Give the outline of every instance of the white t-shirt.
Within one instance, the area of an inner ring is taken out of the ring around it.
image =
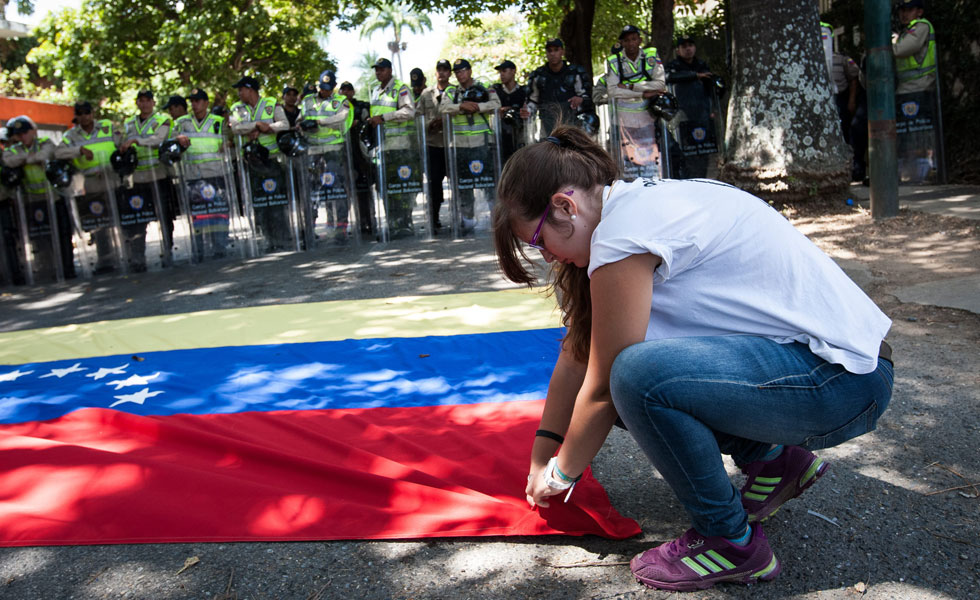
[[[863,291],[826,255],[764,201],[729,185],[709,180],[638,180],[628,183],[619,181],[604,189],[601,221],[592,235],[589,277],[598,268],[636,254],[651,253],[663,259],[654,274],[652,303],[646,339],[747,334],[765,337],[781,343],[800,342],[807,344],[813,353],[858,375],[875,370],[879,347],[892,323]]]

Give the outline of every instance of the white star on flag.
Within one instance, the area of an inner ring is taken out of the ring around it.
[[[85,377],[90,377],[95,380],[99,380],[107,376],[112,374],[119,375],[123,374],[123,371],[129,366],[128,363],[121,366],[113,368],[101,368],[95,373],[86,374]]]
[[[29,375],[35,371],[29,371],[23,372],[18,369],[18,370],[10,372],[4,374],[0,374],[0,382],[13,381],[17,379],[22,376]]]
[[[162,374],[159,372],[148,376],[132,375],[128,378],[124,380],[119,380],[108,382],[104,385],[112,385],[116,386],[115,389],[117,391],[124,387],[137,386],[144,386],[148,385],[148,382],[156,378]]]
[[[150,392],[148,387],[133,394],[117,396],[113,396],[118,400],[109,406],[110,408],[128,402],[132,402],[141,405],[143,405],[146,399],[164,393],[163,391]]]
[[[62,378],[69,374],[86,370],[86,368],[80,366],[80,363],[77,363],[72,366],[67,368],[61,369],[52,369],[50,373],[40,376],[40,378],[55,377]]]

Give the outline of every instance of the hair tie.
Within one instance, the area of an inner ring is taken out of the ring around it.
[[[547,136],[549,137],[545,137],[546,141],[550,142],[560,147],[562,146],[562,143],[560,139],[554,136]]]

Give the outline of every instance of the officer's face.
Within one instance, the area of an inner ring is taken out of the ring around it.
[[[253,105],[257,102],[258,98],[258,92],[249,88],[243,86],[238,88],[237,87],[239,100],[249,105]]]
[[[499,71],[500,75],[500,79],[501,83],[507,85],[513,82],[515,78],[516,69],[510,68],[504,68]]]
[[[448,83],[451,73],[451,69],[446,67],[437,68],[437,79],[439,83],[444,84]]]
[[[204,114],[207,110],[208,106],[208,101],[203,99],[193,99],[190,101],[192,109],[196,115],[200,115]]]
[[[635,33],[628,33],[621,41],[622,46],[628,55],[634,56],[638,51],[640,47],[641,41],[639,34]]]
[[[353,100],[355,95],[355,90],[350,87],[340,89],[341,93],[349,99],[347,100]]]
[[[471,69],[463,68],[464,69],[459,69],[454,72],[456,78],[460,85],[465,86],[472,80],[471,73]]]
[[[913,7],[909,8],[899,8],[899,19],[903,25],[908,25],[913,20],[922,16],[923,10],[917,7]]]
[[[689,42],[684,42],[680,44],[677,50],[678,56],[685,60],[689,60],[693,58],[696,52],[696,44]]]
[[[561,63],[564,57],[564,48],[556,46],[549,46],[546,50],[546,58],[548,63],[553,66],[557,65]]]
[[[299,96],[298,91],[290,90],[283,94],[283,100],[285,105],[289,107],[294,107],[298,104]]]
[[[76,113],[76,118],[78,125],[87,130],[90,129],[94,122],[94,117],[92,111],[86,111],[88,112]]]
[[[177,118],[186,114],[186,108],[178,105],[168,107],[168,112],[173,119],[177,119]]]
[[[141,115],[148,115],[152,112],[155,105],[155,100],[146,96],[141,96],[137,98],[136,103]]]
[[[377,80],[383,84],[385,84],[391,79],[392,75],[392,69],[389,67],[375,67],[375,72]]]
[[[13,140],[21,142],[25,146],[31,146],[34,142],[36,138],[36,129],[30,129],[25,132],[12,136],[11,136]]]

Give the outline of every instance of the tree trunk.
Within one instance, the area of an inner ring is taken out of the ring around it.
[[[560,25],[559,34],[565,44],[566,58],[569,62],[578,64],[585,68],[592,79],[592,65],[591,34],[594,18],[596,0],[575,0],[574,9],[565,15]]]
[[[768,200],[782,202],[839,196],[843,194],[850,181],[851,151],[843,139],[821,44],[817,3],[810,0],[732,0],[733,86],[728,113],[725,153],[721,170],[721,178]]]
[[[657,50],[661,61],[665,63],[673,58],[674,22],[673,18],[674,0],[652,0],[651,19],[651,37],[649,41]]]

